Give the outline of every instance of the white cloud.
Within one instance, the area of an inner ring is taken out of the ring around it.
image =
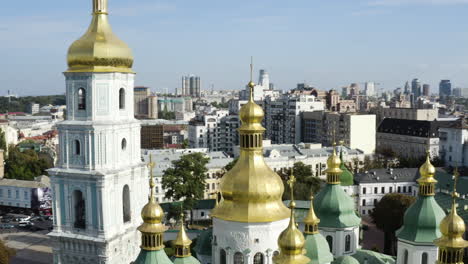
[[[368,5],[373,6],[392,6],[411,5],[453,5],[464,4],[468,4],[468,0],[373,0],[368,2]]]

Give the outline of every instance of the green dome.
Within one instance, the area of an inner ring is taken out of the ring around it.
[[[173,262],[175,264],[200,264],[200,261],[199,261],[195,258],[193,256],[189,256],[187,257],[175,258]]]
[[[166,254],[164,250],[164,249],[153,251],[152,251],[141,249],[140,253],[134,263],[135,264],[172,264],[171,260],[169,258]]]
[[[327,184],[316,196],[314,200],[314,207],[316,210],[316,214],[321,221],[318,227],[342,228],[359,226],[362,220],[357,215],[355,211],[355,204],[353,199],[349,195],[345,193],[343,189],[340,185],[332,184]]]
[[[306,235],[306,242],[305,246],[306,252],[306,256],[312,261],[308,264],[318,264],[331,263],[333,260],[333,256],[331,252],[328,244],[325,238],[319,232],[318,234]]]
[[[356,259],[350,256],[342,256],[336,259],[336,260],[331,263],[333,264],[360,264]]]
[[[350,186],[354,184],[354,176],[347,168],[343,162],[342,162],[340,166],[340,168],[342,171],[341,175],[340,176],[340,181],[342,186]]]
[[[397,231],[397,238],[413,242],[426,243],[431,243],[442,235],[439,229],[439,224],[446,215],[443,210],[436,201],[433,196],[420,196],[415,203],[409,207],[405,213],[403,226]]]
[[[212,227],[201,232],[202,233],[198,236],[194,250],[197,254],[198,257],[200,255],[211,256],[212,254]]]

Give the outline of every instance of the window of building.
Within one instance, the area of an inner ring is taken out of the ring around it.
[[[125,89],[123,88],[122,87],[119,91],[119,109],[124,109],[125,107]]]
[[[16,199],[19,199],[19,190],[16,190],[15,193]]]
[[[11,198],[11,190],[9,189],[8,188],[7,193],[8,198]]]
[[[362,215],[365,215],[366,214],[366,210],[362,210]]]
[[[83,88],[79,88],[78,91],[78,97],[77,95],[78,103],[78,110],[85,110],[86,108],[86,90]]]
[[[421,264],[428,264],[428,253],[424,252],[422,255],[422,257]]]
[[[85,201],[82,192],[76,189],[73,193],[74,216],[74,226],[75,228],[84,229],[86,228],[86,214]]]
[[[378,200],[376,199],[374,199],[374,204],[375,206],[378,202]]]
[[[362,201],[362,206],[366,206],[366,200],[364,198]]]
[[[24,199],[27,200],[28,198],[28,192],[26,191],[24,191]]]
[[[123,138],[121,142],[121,148],[122,150],[126,150],[127,144],[127,142],[125,138]]]
[[[255,254],[254,257],[254,264],[263,264],[264,262],[264,255],[261,253],[259,252]]]
[[[243,264],[244,262],[244,257],[242,253],[240,252],[236,252],[234,255],[234,264]]]
[[[381,193],[384,194],[385,192],[385,187],[381,187]]]
[[[393,187],[389,187],[389,193],[392,193],[393,191]]]
[[[330,250],[330,252],[334,253],[333,252],[333,237],[329,235],[326,237],[326,241],[327,240]]]
[[[215,187],[215,183],[212,183],[212,189],[215,189],[216,185]]]
[[[377,194],[378,192],[378,187],[374,187],[374,193]]]
[[[403,186],[403,193],[406,193],[406,186]]]
[[[126,185],[123,187],[122,200],[123,209],[122,207],[123,213],[123,221],[124,223],[132,221],[131,220],[131,214],[130,199],[129,186],[127,185]]]
[[[226,251],[223,249],[221,249],[220,252],[220,264],[226,264],[227,260],[226,262]]]
[[[409,255],[408,250],[405,250],[404,253],[404,259],[403,264],[410,264],[408,263]]]
[[[3,197],[3,189],[0,189],[0,197]]]
[[[366,188],[364,186],[363,190],[363,194],[366,194]]]
[[[345,240],[345,250],[346,252],[350,252],[351,250],[351,235],[347,234],[349,235],[346,235]]]
[[[81,150],[80,141],[78,140],[74,140],[74,149],[75,155],[79,155],[81,154]]]
[[[408,188],[408,192],[410,192],[411,194],[412,190],[412,186],[409,186]]]
[[[200,214],[201,217],[204,217],[205,216],[205,212],[202,211]]]
[[[397,191],[399,193],[401,193],[401,188],[402,187],[398,186]]]

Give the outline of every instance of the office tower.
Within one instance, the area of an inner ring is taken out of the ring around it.
[[[183,76],[182,79],[182,95],[185,96],[200,97],[201,91],[200,77],[192,75],[188,76]]]
[[[423,87],[423,96],[429,96],[430,94],[430,85],[428,84],[424,84]]]
[[[375,83],[373,82],[366,82],[365,85],[365,95],[370,96],[375,96]]]
[[[134,114],[137,119],[158,119],[158,113],[157,96],[151,95],[151,91],[149,87],[137,86],[139,87],[134,87]]]
[[[405,83],[404,92],[406,95],[409,94],[410,94],[410,86],[408,81]]]
[[[260,84],[263,88],[264,89],[270,89],[270,86],[269,75],[267,71],[263,69],[261,69],[259,73],[259,86]]]
[[[413,94],[415,99],[417,99],[420,95],[421,97],[421,84],[419,79],[416,78],[412,80],[411,87],[411,91]]]
[[[450,96],[451,94],[451,89],[452,91],[451,85],[451,81],[449,80],[441,80],[439,86],[439,96]]]

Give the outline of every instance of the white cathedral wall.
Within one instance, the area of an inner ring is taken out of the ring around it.
[[[213,244],[212,263],[216,264],[220,264],[220,250],[223,249],[226,251],[227,260],[226,264],[234,264],[234,254],[237,252],[241,252],[244,257],[244,263],[249,264],[253,263],[253,258],[255,254],[259,252],[263,254],[265,259],[265,264],[271,264],[273,253],[278,250],[278,238],[281,232],[288,226],[289,218],[279,221],[263,223],[249,223],[229,221],[222,220],[217,218],[213,218]]]
[[[355,227],[343,228],[319,228],[319,232],[326,238],[329,236],[333,237],[332,243],[333,247],[332,248],[332,253],[336,258],[342,256],[352,255],[356,253],[356,251],[359,247],[359,226]],[[345,244],[345,240],[347,235],[351,236],[350,250],[346,252]]]
[[[397,259],[396,264],[411,264],[416,263],[414,264],[422,263],[422,257],[424,253],[428,254],[427,264],[436,263],[438,255],[438,249],[435,245],[431,244],[425,244],[416,245],[406,241],[399,239],[397,245]],[[405,262],[405,251],[408,251],[408,262]]]

